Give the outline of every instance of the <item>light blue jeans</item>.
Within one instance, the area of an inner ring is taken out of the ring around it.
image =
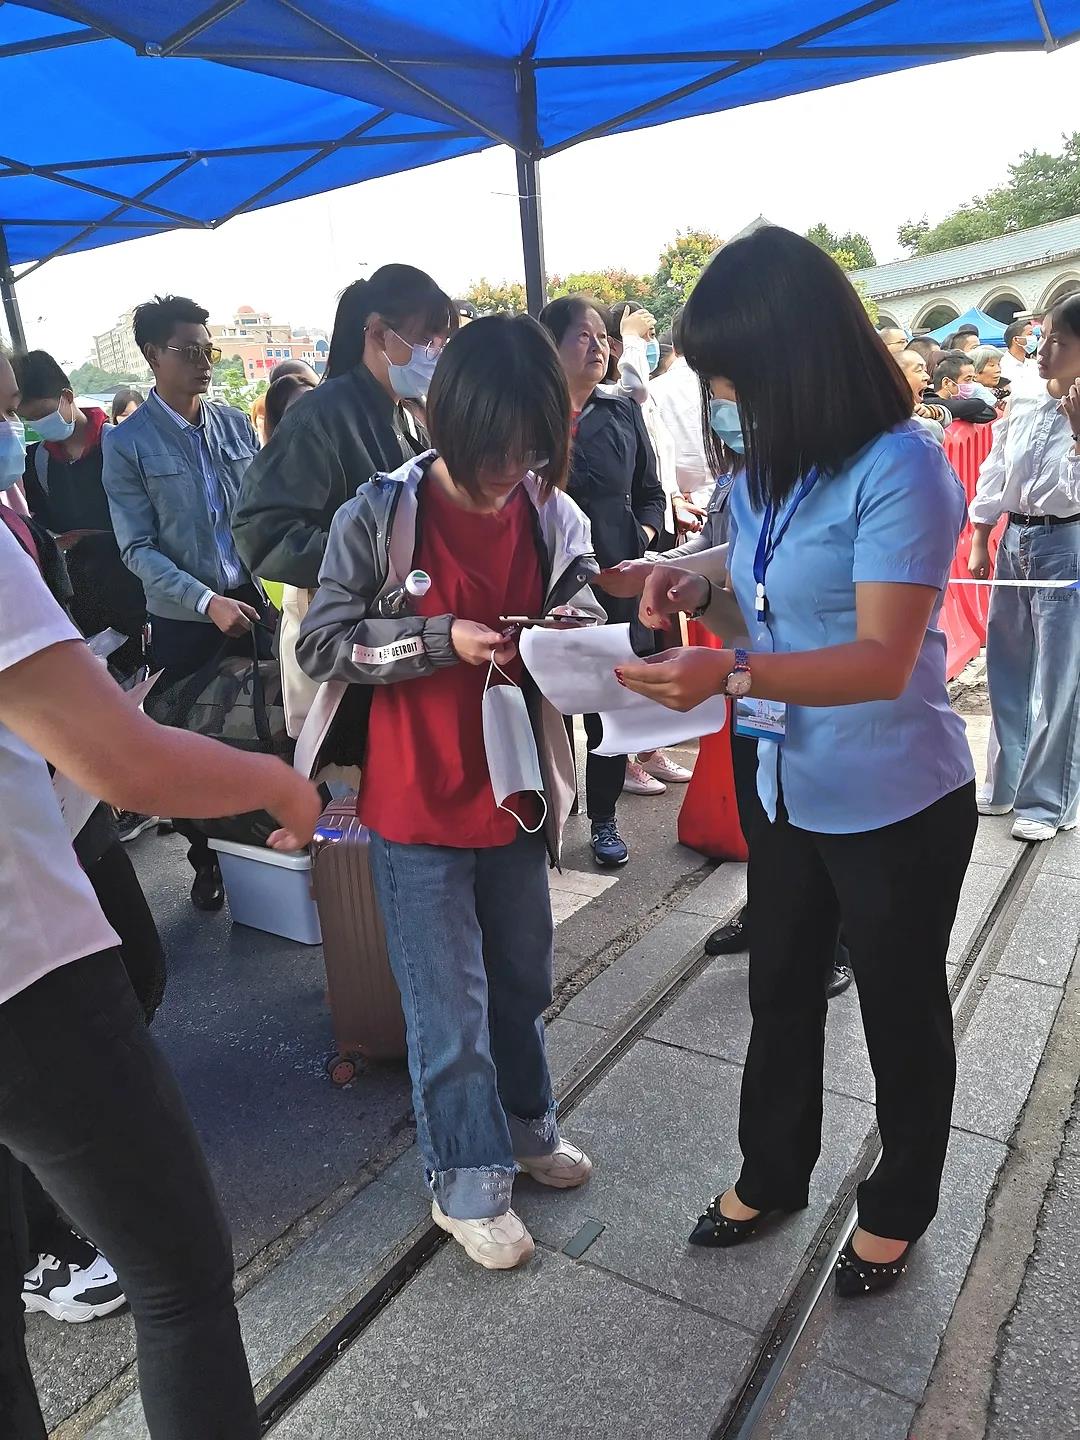
[[[1012,804],[1018,817],[1058,827],[1075,823],[1080,806],[1080,590],[995,587],[989,611],[986,652],[992,720],[987,779],[990,802],[996,805]],[[1052,579],[1076,581],[1080,575],[1080,524],[1050,526],[1008,524],[997,555],[995,574],[997,579]]]
[[[509,1210],[516,1158],[551,1154],[559,1143],[542,1016],[552,998],[553,928],[547,878],[547,852],[542,836],[520,835],[511,845],[475,850],[399,844],[371,834],[371,863],[386,931],[389,959],[403,998],[418,1139],[431,1189],[444,1213],[458,1219],[493,1217]]]

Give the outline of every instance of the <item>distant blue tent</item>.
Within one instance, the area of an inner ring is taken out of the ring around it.
[[[240,213],[504,143],[515,151],[530,306],[542,300],[544,275],[537,161],[585,140],[979,53],[1055,49],[1080,38],[1080,0],[982,0],[977,10],[924,4],[922,0],[712,0],[625,0],[601,13],[593,0],[169,0],[56,0],[33,3],[0,3],[0,89],[5,107],[0,143],[0,281],[10,322],[17,321],[12,268],[171,228],[213,228]]]
[[[938,341],[942,342],[965,324],[975,324],[978,328],[979,339],[982,344],[1004,346],[1004,334],[1006,326],[976,307],[972,307],[957,318],[936,330],[927,332],[930,337]]]

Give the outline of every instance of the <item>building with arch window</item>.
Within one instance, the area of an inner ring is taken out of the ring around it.
[[[1064,298],[1080,290],[1080,215],[996,237],[853,272],[879,306],[880,322],[918,333],[944,326],[973,306],[1008,325],[1019,314],[1040,315]]]

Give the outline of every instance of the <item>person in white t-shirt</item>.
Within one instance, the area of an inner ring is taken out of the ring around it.
[[[307,842],[319,813],[316,789],[274,757],[246,755],[198,736],[157,726],[132,705],[87,647],[6,525],[0,528],[0,910],[5,928],[0,960],[0,1257],[0,1394],[6,1435],[42,1440],[46,1436],[23,1347],[20,1247],[11,1227],[18,1160],[28,1167],[84,1234],[112,1258],[136,1320],[143,1408],[152,1440],[191,1440],[197,1436],[252,1440],[260,1434],[232,1293],[233,1253],[208,1170],[177,1085],[150,1036],[116,949],[118,942],[76,860],[45,761],[87,792],[122,808],[203,817],[267,808],[284,824],[272,844]],[[9,363],[0,356],[0,420],[13,410],[14,380]]]

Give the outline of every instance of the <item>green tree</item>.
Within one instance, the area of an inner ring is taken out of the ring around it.
[[[482,314],[501,313],[524,314],[527,310],[526,288],[521,282],[513,281],[490,282],[484,277],[471,284],[465,292],[465,298],[472,302]]]
[[[689,229],[677,231],[674,239],[667,244],[661,252],[656,270],[649,288],[648,303],[656,318],[659,329],[668,328],[675,313],[683,304],[712,255],[721,247],[722,239],[710,231]]]
[[[98,394],[112,392],[119,388],[141,383],[135,376],[128,374],[117,374],[100,369],[97,365],[91,362],[86,362],[71,372],[69,377],[72,388],[76,394]]]
[[[872,268],[878,263],[868,238],[861,232],[846,232],[842,234],[833,231],[821,221],[806,232],[806,237],[835,258],[841,252],[851,257],[851,264],[843,267],[851,269]]]
[[[899,242],[914,254],[926,254],[1080,214],[1080,131],[1062,137],[1062,153],[1027,151],[1009,165],[1006,182],[966,201],[932,227],[926,218],[903,224],[898,231]]]
[[[602,271],[573,273],[565,277],[551,276],[548,282],[548,291],[550,298],[580,294],[594,298],[602,304],[609,306],[625,300],[647,301],[650,294],[649,278],[618,268],[610,268]]]

